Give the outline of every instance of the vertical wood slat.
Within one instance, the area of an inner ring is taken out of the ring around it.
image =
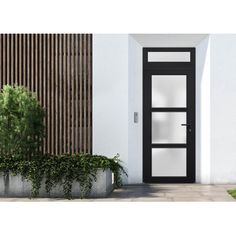
[[[6,67],[7,75],[7,83],[10,84],[10,59],[9,61],[10,53],[10,45],[9,47],[10,41],[10,36],[11,35],[7,34],[7,41],[6,39],[7,50],[6,54],[7,56],[7,63]]]
[[[59,144],[59,153],[62,153],[63,147],[63,134],[63,118],[62,114],[63,110],[63,96],[62,92],[63,78],[62,61],[63,57],[62,52],[62,35],[60,35],[59,46],[59,71],[60,89],[59,95],[60,113],[60,120],[59,129],[60,133]]]
[[[34,56],[34,68],[35,74],[34,78],[35,82],[34,87],[35,85],[34,90],[35,92],[38,100],[41,106],[42,103],[40,98],[39,97],[39,88],[42,88],[40,87],[39,86],[39,68],[38,70],[39,62],[38,45],[38,34],[34,34],[34,45],[35,45],[33,49],[34,53],[33,58]],[[40,146],[39,151],[42,152],[42,147],[41,148]],[[39,141],[41,141],[40,139]],[[37,138],[38,140],[38,137]]]
[[[14,84],[14,66],[13,62],[14,56],[14,49],[13,51],[14,47],[13,49],[14,44],[13,39],[14,41],[13,36],[13,34],[10,35],[11,40],[10,51],[10,64],[11,62],[10,67],[10,72],[11,84]]]
[[[35,39],[34,37],[35,43],[35,49],[34,47],[35,52],[34,57],[35,55],[34,63],[35,61],[35,66],[34,64],[35,70],[35,89],[34,87],[37,97],[37,98],[39,101],[41,105],[41,102],[39,98],[39,83],[38,78],[39,74],[38,69],[38,35],[34,35]]]
[[[87,62],[89,63],[85,63],[87,64],[87,69],[88,77],[87,81],[88,85],[88,99],[86,99],[88,104],[88,115],[87,119],[88,123],[88,131],[87,135],[88,135],[87,147],[87,151],[90,152],[91,148],[91,66],[89,62],[90,62],[91,61],[91,57],[90,53],[91,49],[91,35],[88,35],[88,50],[87,48],[88,57]]]
[[[51,77],[50,76],[50,66],[51,62],[50,59],[50,34],[48,34],[47,37],[47,80],[46,78],[47,82],[47,140],[47,150],[49,154],[51,152],[50,147],[51,135],[51,123],[50,116],[51,110],[50,97],[51,93],[50,89],[50,81]]]
[[[74,136],[75,128],[75,121],[74,123],[75,117],[75,103],[74,105],[75,99],[75,90],[74,85],[75,87],[74,78],[74,35],[72,35],[71,48],[71,80],[72,93],[71,100],[72,104],[71,105],[72,119],[72,123],[71,128],[72,126],[71,133],[72,137],[71,138],[72,153],[76,152],[75,151],[75,134]]]
[[[24,34],[23,37],[23,65],[22,63],[23,71],[23,81],[22,85],[25,86],[26,86],[26,45],[27,47],[26,42],[26,34]]]
[[[0,34],[0,88],[5,84],[16,84],[25,86],[30,90],[35,92],[40,104],[47,110],[47,115],[44,121],[46,126],[46,136],[43,147],[43,151],[56,154],[86,152],[91,152],[92,146],[92,119],[91,115],[92,93],[91,87],[92,81],[92,53],[92,36],[83,34],[59,34],[55,35],[51,34]]]
[[[38,65],[39,67],[38,70],[39,68],[38,72],[39,86],[38,84],[39,88],[38,86],[39,99],[41,106],[43,106],[42,95],[43,90],[42,87],[42,53],[43,55],[42,46],[42,34],[40,34],[39,37],[39,46],[38,44],[39,48],[38,46],[39,50],[38,52],[39,56],[38,54],[39,58],[39,63]]]
[[[27,63],[27,79],[26,81],[28,90],[30,90],[30,34],[27,34],[27,57],[26,55]]]
[[[16,33],[14,36],[14,42],[15,46],[14,44],[15,56],[15,67],[13,69],[14,76],[15,80],[15,84],[19,85],[19,81],[18,70],[18,36]]]
[[[19,85],[22,85],[22,36],[20,33],[19,38],[19,75],[18,73],[19,79]]]
[[[53,155],[55,153],[54,150],[55,145],[54,140],[54,133],[55,117],[55,113],[54,109],[55,99],[54,100],[55,92],[54,75],[54,35],[51,35],[51,79],[51,86],[50,90],[51,94],[51,98],[50,102],[51,108],[50,122],[51,122],[50,126],[51,130],[51,146],[50,151]]]
[[[82,88],[83,82],[83,77],[82,72],[83,74],[82,67],[83,60],[82,52],[83,54],[82,49],[83,49],[82,46],[82,41],[83,39],[81,34],[80,37],[79,44],[80,42],[79,53],[80,57],[79,64],[79,72],[80,78],[79,82],[80,92],[79,91],[80,97],[80,119],[79,117],[80,123],[80,127],[79,131],[80,137],[80,144],[79,146],[82,153],[83,151],[83,138],[82,140],[83,134],[83,121],[82,123],[83,115],[83,102],[82,100],[83,96],[82,91],[83,93],[83,86]]]
[[[46,110],[47,104],[47,95],[46,93],[47,89],[46,84],[47,86],[46,81],[47,83],[46,74],[47,76],[46,69],[47,61],[46,61],[47,59],[46,54],[47,50],[46,43],[46,35],[43,35],[43,86],[44,84],[43,88],[43,92],[44,98],[43,102],[43,106]],[[47,137],[44,139],[44,143],[43,148],[45,154],[47,150],[47,138],[49,137],[45,136]],[[46,129],[46,133],[45,131],[46,135],[47,135],[47,117],[44,118],[44,122]]]
[[[68,83],[67,100],[68,104],[67,105],[67,138],[67,152],[70,152],[71,138],[70,136],[71,132],[70,126],[71,122],[71,117],[70,119],[71,111],[70,103],[71,87],[70,88],[71,80],[70,76],[71,70],[70,69],[71,53],[71,38],[69,33],[67,36],[68,37],[67,40],[67,85]]]
[[[34,49],[34,35],[31,35],[31,63],[30,67],[31,71],[31,76],[29,80],[30,80],[30,90],[34,92],[34,84],[35,80],[34,75],[34,54],[35,56]]]
[[[78,153],[79,151],[79,113],[78,115],[79,107],[79,80],[78,73],[79,67],[78,60],[79,54],[78,56],[79,49],[79,45],[78,41],[79,39],[77,33],[75,36],[75,53],[76,51],[75,60],[75,92],[76,90],[75,99],[75,105],[76,103],[75,110],[76,114],[75,115],[75,119],[76,125],[75,130],[76,128],[75,136],[76,134],[75,143],[75,149],[76,147],[75,153]]]
[[[2,65],[3,63],[2,70],[2,88],[5,83],[6,85],[6,74],[5,76],[6,68],[6,56],[5,58],[6,52],[5,54],[6,46],[6,41],[5,39],[6,35],[1,36],[3,37],[3,46],[2,55],[3,53],[2,58],[3,62]]]
[[[83,39],[84,46],[83,49],[83,54],[84,58],[83,65],[84,69],[83,67],[84,74],[83,72],[83,86],[84,84],[83,90],[84,96],[83,94],[83,99],[84,105],[83,103],[84,109],[83,113],[84,115],[83,121],[84,132],[83,141],[84,139],[84,144],[83,148],[84,152],[87,152],[87,146],[86,148],[87,140],[87,123],[86,125],[87,117],[87,102],[86,98],[87,94],[87,87],[86,89],[87,82],[86,75],[87,77],[86,64],[86,45],[87,47],[86,35],[82,35],[84,36]]]
[[[59,84],[58,77],[58,35],[55,35],[55,91],[55,117],[56,115],[55,122],[55,128],[54,126],[55,132],[55,154],[58,154],[58,148],[59,130],[59,122],[58,118],[59,114],[58,106],[58,93],[59,89],[58,88]]]
[[[67,63],[66,56],[66,48],[67,50],[66,44],[66,40],[67,36],[68,35],[64,34],[63,47],[63,83],[63,98],[64,102],[63,107],[63,113],[64,129],[63,133],[64,139],[64,148],[63,152],[66,153],[67,153],[67,129],[66,124],[67,119],[66,115],[67,111],[67,95],[66,91],[67,92],[66,73],[66,61]]]

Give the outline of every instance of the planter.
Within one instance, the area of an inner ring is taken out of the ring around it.
[[[6,177],[0,174],[0,197],[31,197],[31,183],[20,176],[15,176],[11,174]],[[112,174],[109,168],[104,171],[100,168],[97,173],[97,180],[93,182],[92,188],[90,193],[88,197],[95,198],[108,196],[113,190],[112,178]],[[50,194],[47,193],[45,189],[44,179],[42,185],[40,189],[38,197],[41,198],[47,197],[64,198],[62,186],[58,186],[52,189]],[[72,186],[72,198],[79,198],[81,193],[80,189],[80,185],[78,182],[74,182]]]

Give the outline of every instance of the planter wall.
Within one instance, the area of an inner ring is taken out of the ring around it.
[[[0,177],[0,197],[31,197],[31,184],[29,181],[25,180],[20,176],[14,176],[11,174],[6,178],[1,172]],[[89,197],[94,198],[101,197],[105,197],[109,195],[113,189],[112,178],[112,172],[108,169],[105,170],[99,169],[97,173],[97,180],[93,182],[93,185]],[[55,197],[60,198],[64,197],[63,194],[63,190],[62,186],[58,186],[52,189],[51,193],[49,195],[45,190],[45,184],[43,179],[42,184],[39,193],[39,197],[43,198],[44,197]],[[80,186],[78,182],[74,182],[72,188],[72,198],[79,198],[81,193]]]

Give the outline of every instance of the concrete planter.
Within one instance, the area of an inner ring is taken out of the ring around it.
[[[0,197],[31,197],[31,183],[24,179],[20,176],[14,176],[10,173],[8,178],[2,175],[4,174],[0,174]],[[109,168],[104,171],[100,168],[97,173],[97,180],[93,182],[93,185],[89,197],[93,198],[104,197],[108,196],[112,192],[113,188],[112,179],[112,174]],[[63,190],[61,186],[57,186],[51,190],[50,196],[45,190],[45,185],[43,179],[42,185],[39,192],[39,198],[48,197],[53,197],[60,198],[64,197],[63,194]],[[79,198],[81,193],[80,186],[78,182],[74,182],[72,186],[72,198]]]

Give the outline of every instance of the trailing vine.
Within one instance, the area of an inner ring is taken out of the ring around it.
[[[25,88],[17,85],[14,86],[6,85],[0,91],[0,171],[6,176],[10,174],[20,175],[25,179],[31,182],[31,196],[36,198],[39,194],[39,190],[44,182],[46,192],[50,194],[51,190],[58,185],[62,186],[65,197],[69,199],[73,196],[71,194],[73,182],[75,181],[79,182],[81,189],[81,197],[87,197],[91,190],[93,181],[96,181],[96,176],[98,169],[110,169],[114,174],[114,180],[116,188],[122,185],[121,175],[126,173],[119,160],[118,155],[110,159],[104,156],[85,154],[77,154],[71,155],[67,154],[58,156],[49,154],[41,155],[39,151],[45,134],[45,127],[43,121],[45,114],[45,110],[41,107],[34,94],[30,92]]]
[[[25,179],[31,182],[32,186],[31,193],[31,197],[37,197],[43,181],[45,184],[45,189],[48,194],[50,194],[51,190],[58,185],[63,187],[64,198],[72,199],[72,185],[74,181],[79,182],[81,190],[81,198],[87,197],[91,190],[93,181],[96,181],[96,176],[98,169],[103,169],[101,170],[110,169],[114,175],[114,181],[115,187],[120,187],[122,184],[122,180],[121,175],[126,173],[122,166],[118,155],[112,158],[108,158],[100,155],[80,154],[74,154],[72,155],[66,154],[58,156],[46,154],[48,155],[38,156],[30,160],[27,160],[23,158],[9,157],[8,158],[0,157],[0,172],[3,172],[5,175],[11,173],[15,175],[21,175]]]

